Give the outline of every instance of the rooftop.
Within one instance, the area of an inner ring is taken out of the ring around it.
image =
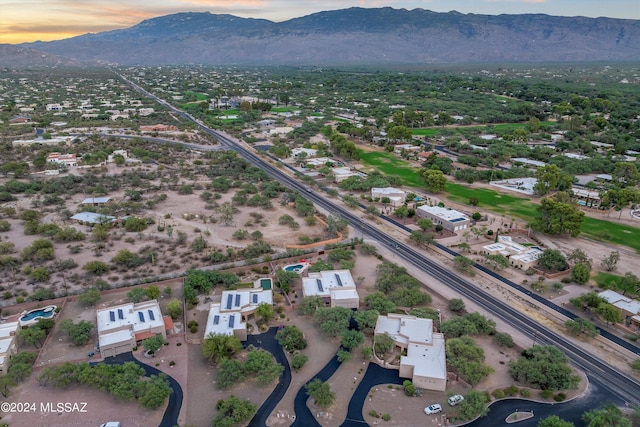
[[[435,216],[450,222],[457,222],[466,220],[470,219],[467,216],[460,212],[452,209],[448,209],[443,207],[437,206],[428,206],[425,205],[418,207],[418,209],[429,213]]]
[[[353,296],[353,292],[351,290],[355,291],[355,284],[349,270],[328,270],[330,271],[315,272],[309,273],[308,277],[302,279],[303,281],[303,292],[305,296],[316,296],[331,297],[342,298],[334,292],[336,288],[340,291],[349,290],[351,295]]]
[[[134,333],[137,333],[161,326],[164,327],[164,321],[157,300],[152,300],[136,304],[129,303],[96,310],[97,320],[97,326],[99,335],[124,327],[129,326],[132,328]]]

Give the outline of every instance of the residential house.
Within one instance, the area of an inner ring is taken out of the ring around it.
[[[354,280],[351,275],[350,270],[333,270],[309,273],[308,277],[302,278],[303,296],[318,296],[322,298],[325,304],[331,307],[343,307],[353,309],[359,308],[359,297]]]
[[[173,323],[166,321],[163,317],[156,299],[135,304],[129,303],[96,310],[99,348],[102,357],[108,357],[131,351],[142,341],[160,334],[165,340],[167,327]]]
[[[444,334],[434,332],[432,319],[418,318],[414,316],[397,314],[390,314],[386,316],[378,316],[375,331],[375,336],[389,335],[402,353],[407,352],[400,359],[399,376],[403,378],[409,378],[416,387],[431,390],[442,391],[446,390],[447,377]]]
[[[211,303],[204,336],[206,338],[209,334],[224,335],[233,335],[237,337],[242,341],[246,341],[247,337],[247,326],[246,322],[250,315],[254,314],[261,303],[273,305],[273,294],[271,289],[255,288],[250,289],[243,289],[223,291],[220,303],[216,302]]]
[[[416,213],[418,217],[430,219],[435,225],[442,225],[443,228],[450,231],[455,232],[461,231],[466,229],[470,226],[471,222],[470,218],[458,211],[438,206],[428,206],[424,205],[417,208]]]

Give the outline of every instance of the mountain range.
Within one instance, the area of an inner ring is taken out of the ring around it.
[[[84,62],[129,65],[174,65],[193,64],[216,65],[337,65],[546,62],[640,61],[640,20],[606,18],[562,17],[539,14],[505,15],[462,14],[457,12],[439,13],[421,9],[409,10],[386,8],[354,8],[316,13],[282,22],[238,17],[232,15],[188,12],[148,19],[129,28],[83,35],[57,41],[25,43],[20,45],[2,45],[1,66],[14,65],[14,57],[23,59],[28,52],[33,52],[35,63],[45,55],[49,63],[54,59],[64,66],[64,58],[71,63]]]

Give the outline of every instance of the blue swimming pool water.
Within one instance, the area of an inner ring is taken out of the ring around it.
[[[300,271],[305,267],[301,264],[296,264],[298,265],[290,265],[285,267],[284,270],[287,271],[291,271],[298,272]]]
[[[27,321],[32,320],[38,317],[47,318],[52,317],[54,313],[54,309],[47,312],[45,312],[45,309],[40,309],[28,313],[20,318],[20,320],[24,322]]]

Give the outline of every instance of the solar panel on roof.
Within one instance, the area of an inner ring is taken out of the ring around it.
[[[115,320],[115,313],[113,311],[109,311],[109,316],[111,321],[114,322]]]
[[[324,292],[324,291],[321,279],[316,279],[316,281],[319,292]]]
[[[252,297],[252,301],[253,303],[257,303],[258,301],[258,296],[257,294],[253,294]]]
[[[143,312],[139,311],[138,313],[140,321],[143,322],[145,322],[144,316]]]
[[[229,321],[229,327],[232,328],[234,327],[235,320],[235,316],[230,316]]]
[[[227,309],[231,309],[232,305],[233,297],[233,295],[229,294],[227,298],[226,310]]]
[[[120,319],[124,319],[123,311],[122,309],[118,309],[118,318]]]
[[[343,286],[340,276],[336,273],[334,274],[337,282],[338,286],[342,287]]]
[[[148,310],[148,314],[150,319],[152,320],[150,321],[155,321],[155,317],[153,312],[152,310]]]
[[[236,307],[240,306],[240,303],[241,295],[237,294],[236,296],[235,294],[235,305]]]
[[[215,315],[213,320],[213,324],[216,325],[220,324],[219,323],[220,317],[219,315]]]

